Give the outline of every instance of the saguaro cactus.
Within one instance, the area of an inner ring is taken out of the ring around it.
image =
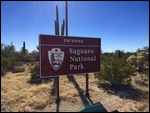
[[[55,27],[55,35],[60,35],[59,30],[59,17],[58,6],[56,4],[56,14]],[[63,36],[64,35],[65,21],[63,18],[63,23],[61,27],[61,35]]]
[[[24,55],[26,51],[25,45],[25,41],[23,41],[22,53],[23,51]]]
[[[55,28],[56,32],[55,30],[55,35],[59,35],[59,19],[58,10],[58,6],[56,4],[56,15]]]
[[[55,23],[55,35],[60,35],[59,32],[59,18],[58,11],[58,7],[56,4],[56,19],[54,25]],[[59,95],[59,77],[58,77],[54,79],[54,87],[58,86],[57,87],[57,96],[56,103],[59,103],[61,101]],[[61,34],[63,37],[64,33],[64,29],[65,21],[63,18],[63,23],[61,27]],[[53,55],[53,57],[54,57],[54,56]],[[53,61],[53,58],[52,59]]]
[[[61,35],[64,36],[64,30],[65,24],[65,20],[63,18],[63,23],[61,27]]]

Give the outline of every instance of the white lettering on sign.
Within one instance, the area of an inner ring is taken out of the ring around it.
[[[81,57],[70,56],[70,62],[80,62],[83,61],[81,62],[85,61],[83,62],[92,61],[96,61],[96,56],[95,55],[91,57],[85,57],[81,56]]]
[[[82,63],[78,65],[76,65],[70,64],[70,70],[80,70],[84,69],[84,65]]]
[[[69,60],[71,63],[76,62],[92,62],[90,61],[95,62],[96,62],[96,56],[94,54],[94,50],[92,49],[77,49],[69,48],[69,52],[70,56],[69,55],[70,60]],[[80,70],[84,69],[84,65],[81,63],[78,65],[76,65],[70,64],[70,70]]]
[[[67,43],[83,43],[83,40],[75,39],[64,39],[64,42]]]
[[[75,50],[77,49],[70,48],[69,51],[70,54],[74,54],[78,55],[85,54],[94,54],[94,50],[90,50],[84,49],[80,50],[80,49]]]

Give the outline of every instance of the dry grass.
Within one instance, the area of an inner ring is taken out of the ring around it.
[[[2,107],[7,107],[8,105],[12,105],[12,104],[17,108],[17,111],[23,111],[23,109],[21,109],[26,107],[24,106],[33,106],[33,108],[37,109],[41,109],[45,107],[46,107],[47,103],[49,99],[49,95],[48,95],[51,88],[50,84],[41,84],[39,85],[27,83],[30,78],[30,74],[27,69],[28,68],[25,64],[26,72],[24,73],[28,73],[26,75],[22,73],[10,73],[10,72],[5,75],[5,76],[1,78],[1,96],[4,101],[5,99],[5,105],[2,104]],[[16,111],[16,110],[13,106],[11,109],[6,109],[9,111]]]
[[[33,66],[33,63],[32,65],[28,64],[23,66],[25,68],[25,72],[16,73],[12,73],[8,72],[5,76],[1,77],[1,111],[11,112],[36,111],[55,111],[56,109],[55,107],[56,91],[52,92],[55,88],[54,82],[53,78],[50,82],[46,83],[36,84],[32,84],[28,82],[30,79],[30,72],[29,68]],[[84,75],[80,76],[77,75],[73,77],[61,76],[60,79],[60,97],[62,101],[60,102],[62,103],[60,107],[61,111],[69,111],[69,109],[75,111],[79,111],[84,108],[84,101],[83,103],[84,98],[80,98],[85,94],[85,77]],[[115,95],[112,95],[108,94],[103,90],[98,88],[97,85],[98,80],[97,82],[92,73],[89,77],[89,89],[93,102],[97,102],[100,101],[107,107],[108,105],[108,111],[114,110],[114,107],[119,110],[122,111],[149,111],[149,98],[148,96],[148,101],[142,100],[142,103],[129,100],[125,100]],[[116,101],[121,105],[117,105],[112,108],[110,108],[110,98],[115,98],[116,100],[111,102],[117,102]],[[141,86],[137,86],[136,82],[133,82],[134,86],[149,92],[149,87]],[[67,107],[70,106],[72,107]]]
[[[39,97],[38,99],[35,95],[35,97],[32,97],[31,101],[30,99],[30,106],[33,106],[33,108],[38,109],[42,109],[46,107],[48,102],[48,98],[46,97],[47,98],[43,97]]]

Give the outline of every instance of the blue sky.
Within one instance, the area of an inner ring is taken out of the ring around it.
[[[101,47],[102,51],[107,52],[111,52],[117,50],[117,49],[127,51],[133,52],[140,48],[145,46],[149,46],[149,2],[147,1],[93,1],[69,1],[68,4],[68,35],[71,36],[92,37],[101,38]],[[54,27],[54,22],[56,18],[56,5],[58,5],[59,11],[59,25],[60,27],[64,18],[65,20],[65,1],[26,1],[22,2],[22,1],[18,2],[12,1],[9,2],[4,0],[1,4],[1,43],[10,45],[12,41],[17,51],[21,49],[23,41],[27,42],[26,43],[26,48],[30,51],[36,50],[36,46],[39,44],[38,39],[39,34],[48,34],[53,35],[55,34]]]

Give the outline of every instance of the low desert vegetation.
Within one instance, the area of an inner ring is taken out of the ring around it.
[[[101,72],[95,74],[96,78],[98,78],[99,81],[104,82],[108,82],[112,85],[127,84],[131,84],[131,77],[132,77],[138,73],[139,74],[142,76],[147,76],[147,80],[149,77],[149,48],[147,47],[142,48],[144,49],[138,49],[137,52],[132,53],[128,52],[125,53],[124,51],[117,50],[113,53],[102,53],[102,59]]]
[[[14,44],[9,45],[1,44],[1,111],[10,112],[21,112],[50,111],[50,107],[55,105],[56,93],[56,82],[54,78],[40,79],[39,74],[39,56],[38,45],[36,50],[29,53],[25,46],[25,42],[23,42],[23,46],[20,51],[16,51]],[[121,111],[149,111],[149,47],[144,47],[141,49],[139,49],[135,52],[126,52],[119,50],[110,53],[106,52],[102,52],[102,56],[101,61],[102,61],[101,68],[101,73],[96,73],[92,76],[89,76],[89,85],[90,83],[89,92],[95,94],[92,98],[98,98],[97,95],[105,95],[108,99],[108,95],[120,99],[124,102],[123,107],[117,108]],[[60,97],[63,101],[68,102],[72,102],[75,108],[77,105],[84,104],[85,98],[84,96],[85,92],[85,76],[84,75],[80,76],[66,76],[60,77]],[[127,105],[124,103],[133,104],[134,107],[129,106],[130,109],[126,108]],[[101,87],[103,86],[108,84],[109,88]],[[135,95],[140,97],[136,99]],[[126,87],[127,84],[131,87]],[[77,111],[81,111],[78,108]],[[79,99],[81,101],[78,103]],[[106,90],[109,89],[109,91]]]
[[[21,51],[16,51],[15,47],[12,42],[11,45],[6,45],[2,43],[1,44],[1,76],[5,75],[6,72],[15,72],[13,73],[17,72],[15,73],[19,72],[23,72],[25,69],[22,67],[21,66],[26,63],[29,62],[37,62],[39,59],[39,52],[35,50],[33,52],[29,53],[28,54],[28,50],[25,47],[25,42],[23,42],[23,47],[19,50]]]

